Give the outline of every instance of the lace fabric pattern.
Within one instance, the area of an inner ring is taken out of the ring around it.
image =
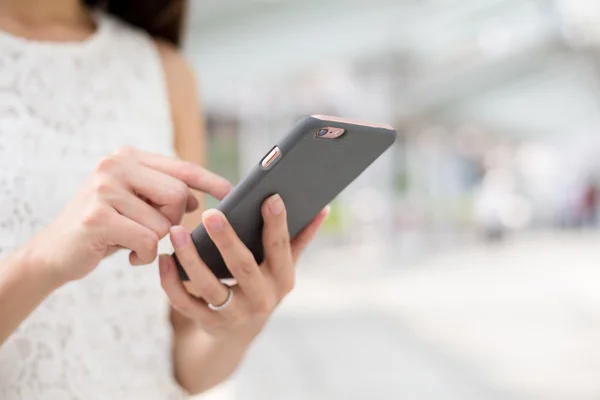
[[[57,43],[29,42],[0,31],[0,257],[23,244],[57,216],[89,175],[100,158],[125,145],[157,153],[173,155],[172,126],[164,77],[159,57],[151,38],[108,16],[99,15],[97,33],[84,43]],[[171,329],[168,318],[168,303],[161,289],[156,266],[130,267],[125,252],[119,252],[101,263],[95,271],[83,280],[67,284],[48,297],[0,348],[0,399],[7,400],[180,399],[186,397],[173,379],[171,359]],[[161,243],[162,251],[169,251],[167,243]]]

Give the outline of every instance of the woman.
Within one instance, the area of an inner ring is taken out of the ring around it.
[[[103,12],[77,0],[0,0],[0,399],[170,399],[207,390],[230,376],[282,297],[292,289],[295,262],[326,216],[325,210],[290,244],[286,225],[285,208],[278,195],[267,200],[263,208],[266,262],[259,267],[220,212],[211,209],[200,215],[194,191],[224,197],[231,185],[196,165],[203,162],[202,126],[192,73],[177,51],[184,4],[176,1],[114,0],[103,2]],[[178,224],[187,211],[183,225],[193,228],[202,220],[239,284],[232,289],[222,285],[198,258],[187,230]],[[125,268],[126,264],[139,265],[155,261],[159,239],[169,234],[176,252],[191,279],[192,297],[181,284],[172,257],[163,255],[159,260],[159,271],[151,267]],[[187,162],[168,157],[176,154]]]

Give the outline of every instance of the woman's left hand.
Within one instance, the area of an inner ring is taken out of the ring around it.
[[[229,293],[228,287],[222,284],[201,260],[192,242],[189,232],[180,226],[172,227],[170,233],[177,257],[190,278],[190,284],[196,297],[188,292],[179,277],[173,258],[168,255],[161,256],[159,261],[162,286],[174,307],[182,314],[199,323],[207,333],[221,337],[240,334],[254,336],[259,333],[278,304],[294,288],[295,266],[301,253],[312,240],[328,213],[327,209],[322,210],[312,222],[291,242],[289,237],[285,207],[280,195],[274,195],[265,201],[262,208],[262,214],[264,219],[263,240],[265,259],[259,267],[250,250],[244,245],[222,213],[217,210],[207,210],[203,216],[203,224],[237,282],[230,302],[223,310],[213,311],[208,307],[208,303],[219,306],[227,300]]]

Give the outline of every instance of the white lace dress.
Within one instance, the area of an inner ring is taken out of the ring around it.
[[[97,32],[83,43],[52,43],[28,41],[0,31],[0,258],[29,239],[56,217],[92,170],[100,157],[126,145],[157,153],[173,154],[172,129],[166,88],[159,57],[151,39],[146,35],[110,17],[99,15]],[[92,274],[81,281],[71,283],[54,292],[18,329],[0,349],[0,400],[125,399],[161,400],[183,398],[183,393],[172,378],[171,339],[167,301],[160,287],[156,266],[130,267],[124,251],[103,262]]]

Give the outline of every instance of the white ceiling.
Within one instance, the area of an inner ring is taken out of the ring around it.
[[[562,133],[584,133],[591,127],[600,127],[600,84],[598,80],[599,74],[585,58],[569,57],[565,56],[533,73],[517,78],[510,82],[470,97],[445,109],[443,115],[449,120],[457,121],[474,120],[507,132],[522,131],[544,135],[558,135]]]
[[[399,95],[399,107],[416,112],[426,112],[441,120],[456,123],[478,123],[500,131],[510,131],[528,135],[545,134],[561,134],[600,127],[600,89],[597,77],[600,71],[588,57],[566,52],[562,44],[561,18],[556,12],[553,0],[305,0],[220,0],[193,0],[187,53],[199,72],[204,101],[210,106],[231,104],[257,87],[276,90],[278,83],[286,77],[334,61],[379,60],[384,54],[403,55],[411,61],[410,81]]]
[[[230,0],[220,3],[200,1],[194,2],[193,15],[187,49],[188,53],[205,80],[204,88],[207,98],[214,99],[224,93],[229,93],[252,82],[273,79],[310,68],[318,60],[354,60],[392,52],[402,52],[427,60],[452,52],[477,30],[482,21],[497,19],[499,14],[532,2],[517,0],[439,0],[435,1],[407,0],[373,0],[367,1],[343,0],[295,0],[262,2],[238,2]],[[475,46],[476,38],[470,38]]]

